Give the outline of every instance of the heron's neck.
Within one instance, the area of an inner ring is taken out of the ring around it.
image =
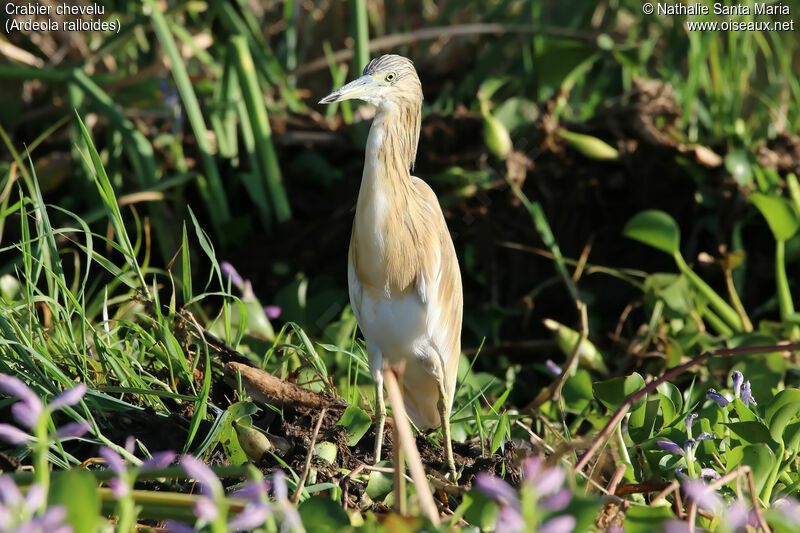
[[[368,138],[365,157],[365,164],[361,192],[365,193],[364,186],[387,192],[394,189],[410,186],[410,171],[413,167],[416,155],[420,132],[421,106],[409,102],[401,106],[389,105],[378,107]]]

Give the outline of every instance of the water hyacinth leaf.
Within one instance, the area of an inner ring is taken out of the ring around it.
[[[800,445],[800,422],[795,422],[787,425],[783,433],[783,438],[784,444],[786,448],[792,450],[796,450]]]
[[[733,402],[733,406],[736,413],[740,420],[749,422],[758,420],[756,416],[739,398],[735,398]]]
[[[784,442],[783,436],[785,427],[800,414],[800,402],[793,402],[791,403],[783,404],[778,410],[774,412],[772,417],[767,421],[771,437],[777,442]]]
[[[768,478],[775,463],[775,458],[774,454],[770,448],[761,444],[751,444],[751,445],[735,447],[729,450],[726,456],[727,461],[726,466],[729,471],[740,465],[748,465],[752,470],[756,491],[760,494]]]
[[[372,470],[369,475],[369,478],[366,489],[367,494],[373,501],[381,501],[393,490],[393,478],[392,474]],[[375,466],[392,467],[391,463],[387,461],[381,461]]]
[[[746,443],[751,444],[767,443],[771,442],[770,431],[762,422],[755,421],[746,421],[732,422],[726,424],[735,435]]]
[[[738,184],[743,186],[748,184],[752,181],[753,175],[753,167],[751,158],[749,152],[743,149],[740,149],[732,151],[725,156],[725,166],[728,171],[734,178]]]
[[[640,506],[631,506],[625,513],[624,531],[627,533],[650,533],[661,530],[659,526],[664,521],[675,516],[668,506],[668,502],[664,499],[664,505],[654,507]]]
[[[348,437],[348,446],[355,446],[368,431],[372,422],[371,418],[365,411],[354,405],[350,405],[345,410],[340,419],[335,425],[344,427]]]
[[[672,423],[681,413],[683,409],[683,399],[680,390],[673,384],[666,382],[659,385],[657,389],[659,395],[659,399],[661,403],[661,409],[664,425]]]
[[[64,505],[67,511],[65,523],[71,525],[74,533],[91,533],[97,530],[98,522],[98,516],[100,512],[100,501],[95,478],[88,471],[78,470],[69,470],[54,474],[48,497],[48,505]]]
[[[558,135],[570,144],[574,148],[583,155],[591,159],[598,160],[615,160],[619,158],[619,152],[614,148],[605,142],[598,138],[593,136],[571,132],[566,130],[559,130]]]
[[[772,425],[772,421],[776,414],[780,410],[786,405],[800,402],[800,389],[785,389],[785,390],[778,392],[766,406],[765,409],[765,420],[770,427]]]
[[[649,439],[652,435],[658,413],[660,406],[660,399],[649,400],[631,413],[628,426],[628,431],[631,438],[635,443],[641,443]]]
[[[591,377],[588,371],[584,369],[578,369],[574,375],[567,378],[562,389],[561,393],[564,400],[566,411],[577,414],[584,411],[593,398]]]
[[[680,241],[680,231],[676,222],[669,214],[659,210],[647,210],[639,213],[630,219],[623,229],[623,235],[627,237],[645,244],[672,255],[679,253]]]
[[[307,531],[338,533],[343,528],[349,528],[350,524],[350,520],[347,514],[343,509],[341,505],[327,497],[320,495],[313,495],[299,506],[298,510],[302,519],[303,525]]]
[[[243,448],[240,442],[237,434],[233,426],[233,417],[228,413],[218,434],[219,441],[227,458],[232,465],[242,465],[248,461],[248,457]]]
[[[634,373],[626,377],[619,377],[604,381],[593,383],[593,390],[595,397],[610,410],[615,410],[620,407],[629,396],[644,387],[645,383],[641,375]],[[643,397],[631,406],[632,410],[638,409],[644,401]]]
[[[759,210],[767,222],[776,240],[784,241],[794,236],[800,226],[800,216],[792,203],[782,197],[774,196],[770,196],[760,193],[752,193],[749,199]]]
[[[476,526],[482,531],[489,531],[494,530],[499,512],[499,507],[497,503],[480,492],[476,489],[472,489],[463,496],[462,505],[464,509],[463,517],[469,523]]]

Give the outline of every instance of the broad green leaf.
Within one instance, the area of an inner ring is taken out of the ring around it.
[[[731,448],[726,455],[727,461],[726,468],[730,471],[740,465],[746,465],[751,467],[755,483],[757,493],[761,492],[774,465],[775,457],[771,449],[767,446],[763,444],[753,444],[742,447]]]
[[[582,413],[593,398],[591,378],[588,371],[584,369],[578,369],[574,375],[567,378],[562,389],[562,396],[564,400],[566,411],[573,413]]]
[[[647,210],[639,213],[629,220],[623,230],[623,235],[627,237],[638,241],[672,255],[678,253],[680,245],[680,231],[676,222],[669,214],[658,210]]]
[[[728,171],[740,185],[746,185],[752,181],[753,171],[753,166],[749,152],[743,149],[738,149],[730,152],[725,158],[725,166]]]
[[[314,495],[300,505],[298,509],[303,523],[304,528],[308,531],[313,531],[323,533],[339,533],[342,528],[349,528],[350,522],[348,515],[344,510],[341,505],[327,497],[320,495]]]
[[[734,422],[726,424],[737,437],[749,444],[754,444],[767,443],[771,441],[770,435],[770,431],[763,423],[756,421],[743,421],[739,422]]]
[[[499,506],[494,502],[474,488],[464,495],[462,504],[465,508],[463,516],[466,521],[478,527],[482,531],[491,531],[495,530],[495,526],[499,512]]]
[[[627,397],[636,392],[645,386],[644,380],[638,373],[634,373],[626,377],[619,377],[604,381],[593,383],[593,390],[595,397],[605,405],[609,410],[615,410],[623,404]],[[631,406],[632,410],[638,409],[640,405],[644,402],[644,398],[641,398]]]
[[[733,399],[733,405],[737,415],[741,421],[748,422],[756,421],[756,415],[738,398]]]
[[[760,193],[752,193],[749,199],[759,210],[766,220],[776,240],[784,241],[794,236],[800,226],[800,216],[790,201],[778,196],[770,196]]]
[[[629,419],[628,430],[630,436],[634,443],[639,444],[647,440],[651,437],[660,406],[660,398],[648,401],[632,412]]]
[[[372,470],[369,475],[369,480],[366,489],[367,494],[373,501],[382,501],[391,491],[393,487],[393,474]],[[387,461],[381,461],[376,466],[392,467],[391,463]]]
[[[68,470],[54,475],[48,496],[48,505],[62,505],[66,507],[67,515],[64,523],[71,525],[74,533],[89,533],[97,530],[98,518],[100,511],[100,500],[95,479],[89,472],[81,470]]]
[[[650,533],[661,530],[660,525],[666,520],[674,517],[674,514],[667,505],[657,506],[658,507],[636,506],[631,506],[625,513],[624,531],[627,533]]]
[[[784,405],[800,402],[800,389],[786,389],[777,393],[768,403],[765,408],[765,419],[767,425],[771,425],[773,417],[776,415],[777,411],[781,409]]]
[[[661,403],[661,409],[664,425],[667,425],[673,422],[677,416],[681,414],[683,407],[683,399],[681,393],[676,386],[668,382],[659,385],[657,389]]]
[[[340,419],[336,424],[338,426],[343,426],[348,436],[348,446],[355,446],[366,433],[369,430],[372,420],[366,412],[354,405],[350,405],[345,410]]]
[[[776,410],[768,421],[769,432],[773,439],[778,442],[783,442],[783,436],[784,430],[789,423],[797,417],[800,412],[800,402],[790,402],[792,403],[783,404],[777,411]]]

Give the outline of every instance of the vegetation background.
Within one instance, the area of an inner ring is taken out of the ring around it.
[[[800,321],[793,304],[800,256],[800,136],[800,40],[796,31],[688,31],[686,21],[793,21],[796,6],[773,3],[777,15],[648,16],[640,0],[551,2],[539,0],[383,2],[370,0],[102,2],[103,19],[119,21],[120,32],[14,31],[0,35],[0,372],[20,378],[45,404],[80,381],[89,390],[64,410],[36,408],[36,421],[17,417],[24,390],[2,382],[0,467],[20,488],[36,483],[50,499],[17,511],[17,521],[42,521],[48,506],[61,506],[75,531],[161,525],[166,518],[217,531],[255,505],[230,491],[244,480],[271,479],[271,498],[258,500],[270,516],[245,529],[286,527],[415,530],[427,523],[413,497],[407,519],[392,511],[406,497],[391,491],[391,473],[360,467],[371,462],[373,388],[346,291],[346,252],[372,108],[354,103],[320,107],[317,100],[357,75],[372,56],[395,52],[414,60],[426,95],[416,173],[436,190],[457,248],[465,287],[464,350],[453,417],[461,489],[433,480],[443,527],[514,530],[700,527],[721,531],[796,528],[800,426],[796,346]],[[247,400],[248,382],[230,373],[236,363],[263,368],[284,380],[356,406],[319,411]],[[203,457],[226,487],[185,462],[146,473],[138,469],[142,458],[168,450]],[[548,500],[558,490],[533,483],[540,466],[533,456],[549,457],[546,467],[567,475],[567,501],[559,507]],[[443,465],[438,433],[416,437],[426,466],[435,471]],[[688,360],[688,368],[629,403],[624,398]],[[203,513],[187,476],[207,486],[217,514]],[[735,504],[751,514],[749,526],[731,521]],[[83,433],[57,433],[66,422],[82,424]],[[602,452],[583,455],[598,434]],[[513,489],[479,472],[505,477]],[[46,20],[18,13],[8,20]],[[4,493],[3,506],[23,505]]]

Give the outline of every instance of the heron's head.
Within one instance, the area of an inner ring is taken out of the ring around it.
[[[407,58],[397,55],[384,55],[372,60],[364,69],[362,76],[338,89],[321,100],[319,103],[330,103],[352,99],[361,99],[380,108],[390,106],[403,106],[404,103],[419,106],[423,98],[420,81],[412,62]]]

